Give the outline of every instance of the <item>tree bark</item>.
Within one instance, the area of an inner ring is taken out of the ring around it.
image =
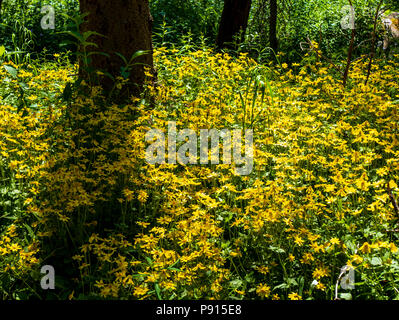
[[[356,34],[356,30],[355,26],[353,26],[351,36],[351,38],[348,51],[347,62],[346,67],[344,72],[343,81],[343,86],[346,87],[348,77],[350,66],[352,62],[352,56],[354,47],[354,43]],[[350,7],[353,8],[352,0],[349,0]]]
[[[219,28],[217,39],[217,46],[219,50],[226,47],[232,47],[231,45],[234,40],[234,36],[240,35],[241,31],[241,37],[239,40],[241,43],[244,39],[244,37],[248,24],[249,15],[252,1],[250,0],[225,0],[224,7],[221,18]]]
[[[277,55],[278,46],[277,31],[277,19],[278,9],[277,0],[270,0],[270,10],[269,31],[269,38],[270,46],[274,51]]]
[[[368,67],[367,76],[366,75],[365,85],[367,85],[371,72],[372,65],[375,54],[376,48],[375,49],[376,37],[377,37],[376,33],[378,20],[379,12],[384,0],[380,0],[380,2],[378,5],[375,15],[373,31],[372,36],[372,42],[370,56]]]
[[[81,27],[81,32],[94,31],[105,37],[94,35],[87,40],[95,43],[99,47],[90,46],[88,51],[93,52],[103,52],[109,55],[109,57],[98,54],[91,55],[88,67],[93,70],[97,70],[106,71],[115,78],[121,75],[121,69],[127,64],[116,53],[120,53],[129,61],[135,52],[142,50],[150,52],[135,59],[133,63],[142,63],[139,65],[134,65],[128,76],[129,83],[121,94],[122,96],[139,95],[143,90],[143,85],[146,79],[144,65],[149,66],[153,71],[153,50],[151,34],[152,32],[152,18],[150,13],[148,0],[115,0],[111,1],[107,0],[80,0],[80,13],[89,13]],[[103,76],[97,79],[102,87],[107,91],[112,89],[114,85],[113,79]],[[80,73],[83,77],[86,75],[85,68],[80,60]]]

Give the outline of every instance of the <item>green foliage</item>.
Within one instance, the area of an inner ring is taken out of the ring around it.
[[[61,14],[75,15],[78,11],[79,6],[77,0],[46,1],[36,0],[3,0],[2,7],[0,29],[0,42],[9,52],[15,52],[11,57],[15,62],[19,63],[29,61],[30,56],[38,57],[44,49],[49,56],[60,51],[75,50],[74,46],[65,46],[64,41],[65,37],[57,33],[57,32],[69,29],[69,22],[67,18]],[[55,11],[55,30],[43,30],[41,27],[41,19],[45,16],[41,12],[41,8],[45,5],[50,5],[54,7]]]
[[[287,62],[300,61],[304,54],[299,45],[308,38],[319,43],[321,49],[327,56],[333,59],[342,59],[346,57],[351,34],[351,29],[343,30],[340,23],[348,12],[342,9],[350,3],[346,0],[331,1],[323,0],[298,0],[296,1],[279,1],[278,35],[279,41],[279,51],[283,52]],[[269,8],[267,2],[263,0],[255,0],[252,8],[249,28],[246,39],[245,48],[267,59],[273,58],[273,54],[268,50],[264,50],[269,46],[268,31]],[[376,9],[379,2],[378,0],[352,0],[355,11],[355,18],[356,34],[354,55],[357,57],[370,52],[372,34]],[[382,40],[382,26],[379,22],[378,35],[378,40]],[[392,2],[386,1],[386,4],[393,8]]]
[[[356,289],[351,292],[338,291],[341,299],[398,299],[399,271],[397,219],[385,187],[391,185],[394,199],[398,198],[398,55],[393,61],[375,60],[368,85],[363,85],[368,61],[366,55],[352,64],[347,87],[343,89],[341,75],[314,55],[301,52],[299,44],[308,38],[318,42],[324,54],[344,65],[350,32],[341,28],[343,0],[280,1],[279,34],[281,53],[273,52],[268,45],[268,9],[265,1],[255,0],[246,41],[232,55],[216,53],[206,45],[215,41],[222,0],[196,1],[150,1],[154,20],[154,63],[158,71],[157,88],[149,85],[147,89],[154,101],[151,105],[145,95],[120,104],[112,103],[90,80],[91,75],[104,75],[116,80],[112,95],[117,96],[129,77],[136,58],[146,53],[140,50],[128,58],[116,52],[123,63],[117,80],[104,70],[90,70],[91,56],[102,52],[87,52],[93,32],[79,33],[79,26],[84,16],[72,19],[77,10],[77,1],[47,1],[58,11],[56,31],[40,29],[42,1],[4,1],[0,43],[0,299],[56,298],[96,299],[105,298],[191,299],[206,298],[239,299],[278,298],[333,299],[340,268],[348,263],[356,267]],[[254,128],[256,145],[255,166],[251,176],[237,177],[224,165],[196,166],[171,165],[151,166],[145,162],[145,134],[150,127],[162,128],[170,120],[188,128]],[[376,1],[355,0],[357,21],[356,56],[368,53]],[[56,292],[48,293],[39,289],[39,266],[49,262],[57,269]],[[68,48],[73,50],[89,75],[89,82],[79,78]],[[246,51],[258,58],[258,63],[247,56]],[[149,84],[155,75],[145,72]],[[302,61],[288,65],[285,61]]]
[[[0,28],[0,44],[4,45],[10,58],[16,63],[29,62],[31,57],[38,57],[44,50],[49,56],[60,51],[76,51],[76,46],[64,40],[68,37],[62,31],[74,32],[74,27],[66,16],[77,16],[79,5],[78,0],[48,1],[44,2],[37,0],[24,1],[20,0],[5,0],[3,4]],[[346,57],[351,31],[341,29],[341,21],[346,13],[341,9],[350,3],[346,0],[331,1],[323,0],[310,0],[287,1],[279,0],[278,35],[280,46],[279,51],[283,52],[285,61],[300,61],[304,54],[299,45],[308,38],[319,43],[321,49],[329,57],[333,59],[341,59]],[[214,45],[218,31],[219,22],[223,8],[224,0],[218,0],[185,1],[179,0],[150,0],[150,7],[153,20],[153,36],[154,42],[157,46],[166,45],[182,45],[189,34],[194,43],[202,40],[208,45]],[[265,0],[254,0],[252,5],[248,30],[243,44],[237,47],[239,51],[249,52],[263,61],[275,59],[275,54],[269,47],[269,2]],[[356,24],[355,57],[370,52],[371,40],[374,18],[378,0],[353,0],[356,13]],[[55,8],[56,16],[56,30],[42,30],[40,24],[43,15],[40,11],[42,6],[49,4]],[[393,10],[398,10],[396,1],[385,0],[383,8]],[[383,28],[379,22],[378,39],[381,43]]]
[[[213,44],[216,38],[218,29],[219,21],[223,7],[223,0],[150,0],[150,9],[154,20],[154,24],[153,28],[155,37],[154,42],[165,42],[179,44],[183,35],[192,34],[195,41],[199,40],[200,36],[202,35],[209,40],[209,44]]]

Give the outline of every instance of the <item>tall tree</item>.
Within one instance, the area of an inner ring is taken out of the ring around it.
[[[80,10],[82,14],[89,13],[81,27],[81,32],[93,31],[102,35],[100,36],[95,34],[90,37],[89,41],[94,43],[98,46],[89,46],[89,51],[94,52],[102,52],[108,55],[94,54],[90,56],[89,67],[92,69],[105,71],[114,77],[120,76],[122,68],[126,66],[126,62],[119,56],[122,55],[128,62],[135,53],[142,50],[149,52],[133,60],[135,64],[132,68],[129,73],[123,73],[130,81],[124,93],[128,95],[133,94],[137,95],[142,91],[145,78],[144,66],[146,65],[153,69],[152,42],[151,34],[152,32],[152,18],[150,13],[148,0],[115,0],[111,1],[107,0],[80,0]],[[99,80],[104,89],[109,90],[113,87],[113,82],[111,77],[103,77]],[[81,61],[81,75],[85,74]]]
[[[239,41],[243,41],[244,37],[248,24],[249,15],[252,2],[251,0],[225,0],[224,7],[221,18],[219,28],[217,39],[217,45],[219,49],[224,47],[228,47],[233,41],[235,36],[241,35]]]
[[[270,46],[276,53],[278,49],[277,28],[277,21],[278,7],[277,0],[270,0],[270,10],[269,31],[269,38]]]

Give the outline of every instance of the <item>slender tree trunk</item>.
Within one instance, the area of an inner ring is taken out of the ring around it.
[[[278,7],[277,0],[270,0],[270,10],[269,33],[269,37],[270,47],[277,53],[278,48],[277,29],[277,21]]]
[[[352,62],[352,56],[354,48],[354,43],[356,34],[356,30],[355,26],[353,26],[351,36],[351,38],[348,51],[347,62],[346,67],[344,73],[343,80],[343,84],[344,88],[346,86],[349,72],[350,66]],[[349,0],[349,5],[350,3],[351,8],[353,8],[352,0]]]
[[[225,0],[224,7],[221,18],[219,28],[217,39],[217,47],[220,49],[226,47],[231,47],[231,44],[234,40],[234,36],[241,35],[240,42],[242,42],[248,25],[249,14],[251,6],[252,0]]]
[[[94,42],[98,47],[93,46],[89,47],[89,51],[94,52],[103,52],[109,55],[109,57],[98,54],[94,54],[90,56],[91,60],[89,64],[90,69],[106,71],[115,78],[121,75],[121,69],[127,64],[116,53],[123,55],[128,62],[133,54],[140,50],[148,51],[148,53],[132,61],[135,63],[141,63],[132,68],[128,77],[130,81],[126,89],[121,95],[137,95],[142,92],[145,79],[144,64],[153,69],[153,51],[151,35],[152,31],[152,18],[150,13],[148,0],[80,0],[80,9],[81,13],[89,13],[81,27],[81,32],[94,31],[105,37],[94,35],[89,38],[89,42]],[[105,90],[111,90],[114,85],[113,81],[109,77],[103,76],[98,80]],[[87,74],[81,61],[80,74],[83,76]]]
[[[367,85],[371,72],[372,65],[375,54],[376,49],[375,47],[376,39],[377,35],[376,34],[378,19],[380,9],[383,3],[383,0],[381,0],[377,8],[374,21],[374,26],[372,36],[372,42],[370,56],[368,67],[367,76],[366,75],[365,85]]]

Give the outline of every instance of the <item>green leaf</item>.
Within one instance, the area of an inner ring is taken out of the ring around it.
[[[234,289],[237,289],[241,287],[243,283],[244,282],[240,279],[235,279],[231,281],[230,282],[230,287]]]
[[[290,286],[286,283],[281,283],[283,284],[278,285],[273,288],[273,290],[278,289],[288,289],[289,287]]]
[[[298,281],[297,283],[296,279],[292,278],[288,278],[286,281],[288,285],[293,286],[298,286]],[[301,281],[302,277],[298,280]]]
[[[269,246],[269,249],[274,252],[279,253],[285,253],[285,250],[281,248],[273,246]]]
[[[18,70],[13,67],[9,65],[4,65],[5,70],[14,78],[17,78]]]
[[[0,57],[4,55],[2,54],[4,54],[6,50],[4,46],[0,46]]]
[[[23,82],[19,82],[19,86],[23,89],[25,90],[29,89],[29,86]]]
[[[182,270],[177,268],[171,267],[169,268],[168,269],[168,270],[172,271],[176,271],[179,272]]]
[[[115,82],[115,78],[108,72],[101,70],[99,70],[105,74],[103,75],[105,75],[109,78],[114,82]]]
[[[148,264],[152,267],[153,265],[153,263],[151,259],[152,258],[146,257],[146,260]]]
[[[132,55],[132,56],[130,60],[131,61],[135,59],[140,56],[148,54],[149,52],[148,50],[144,51],[145,50],[140,50],[136,52]]]
[[[108,54],[103,52],[93,51],[91,53],[90,51],[87,55],[87,56],[96,55],[102,55],[109,58],[111,56]]]
[[[97,32],[93,31],[87,31],[82,34],[82,35],[85,40],[86,40],[93,35],[94,35],[102,37],[106,38],[104,37],[107,37]]]
[[[115,52],[116,55],[122,59],[126,66],[127,64],[128,66],[128,61],[127,60],[121,53],[117,52]]]
[[[179,269],[175,268],[176,266],[180,261],[180,259],[179,259],[167,268],[170,270],[174,270],[174,269],[178,271],[181,271]]]
[[[381,258],[377,257],[373,257],[370,262],[372,266],[373,265],[375,266],[382,265],[382,261]]]
[[[30,226],[28,224],[24,223],[25,228],[28,230],[30,236],[33,238],[35,237],[35,233],[34,232]]]
[[[352,296],[351,293],[340,293],[339,295],[341,299],[348,300],[352,300]]]
[[[155,290],[157,297],[159,300],[164,300],[162,299],[161,290],[158,283],[155,283]]]
[[[84,42],[84,40],[82,36],[79,32],[73,31],[63,31],[58,33],[64,33],[69,35],[75,38],[80,42]]]

